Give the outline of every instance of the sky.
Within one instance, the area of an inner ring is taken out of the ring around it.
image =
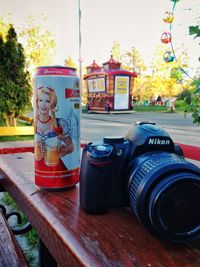
[[[169,24],[162,22],[166,11],[171,11],[173,6],[173,2],[169,0],[100,0],[80,0],[81,12],[81,58],[84,66],[90,65],[94,59],[100,65],[105,62],[110,58],[113,42],[119,42],[122,50],[128,50],[134,47],[138,50],[144,59],[146,64],[149,65],[153,58],[156,47],[161,43],[160,39],[163,32],[169,32]],[[53,64],[64,65],[64,59],[71,56],[78,65],[79,53],[79,31],[78,0],[59,0],[55,1],[49,0],[0,0],[0,16],[6,16],[14,25],[16,29],[26,25],[28,16],[30,15],[37,21],[43,13],[47,19],[43,26],[49,30],[56,41],[56,57]],[[194,42],[193,37],[188,36],[188,25],[196,23],[200,13],[200,5],[199,0],[180,0],[176,5],[174,12],[173,33],[173,44],[175,49],[179,47],[183,43],[189,49],[192,65],[199,66],[199,63],[197,59],[200,55],[200,47],[196,41]],[[171,48],[166,44],[166,51]]]

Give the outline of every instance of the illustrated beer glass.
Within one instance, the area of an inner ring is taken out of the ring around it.
[[[34,148],[35,152],[34,150],[35,154],[35,160],[39,161],[42,160],[43,157],[42,152],[42,140],[41,136],[37,135],[35,135],[35,150]]]
[[[79,180],[80,158],[80,87],[79,89],[80,81],[76,73],[76,69],[70,67],[58,66],[45,66],[43,67],[38,67],[34,79],[34,124],[35,132],[34,143],[35,148],[34,152],[35,158],[35,182],[40,188],[48,190],[61,190],[75,185]]]
[[[59,162],[59,143],[58,139],[54,137],[54,139],[53,137],[51,141],[51,139],[47,139],[45,142],[45,148],[46,146],[45,153],[45,164],[48,166],[57,166]]]

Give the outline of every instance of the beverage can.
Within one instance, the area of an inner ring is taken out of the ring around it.
[[[72,186],[79,182],[80,158],[80,80],[76,73],[76,69],[74,68],[62,66],[43,66],[37,68],[34,80],[34,147],[35,169],[35,184],[43,189],[58,190],[64,189]]]

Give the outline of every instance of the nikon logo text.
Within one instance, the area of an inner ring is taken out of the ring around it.
[[[148,144],[155,145],[170,145],[170,140],[163,140],[156,138],[150,138]]]

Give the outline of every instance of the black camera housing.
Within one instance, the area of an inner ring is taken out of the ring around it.
[[[200,169],[196,166],[186,161],[180,146],[176,145],[165,130],[151,122],[138,122],[127,134],[125,137],[104,137],[103,143],[89,143],[83,150],[80,175],[80,207],[90,214],[100,214],[105,213],[111,208],[126,207],[131,207],[133,212],[142,223],[151,231],[165,238],[178,243],[182,243],[192,241],[200,238],[200,212],[197,204],[200,200]],[[175,222],[173,212],[181,218]],[[183,213],[185,208],[188,213],[191,219],[187,219],[187,214]],[[189,197],[185,196],[188,191]],[[186,221],[185,225],[182,221]]]
[[[108,209],[112,207],[120,207],[126,205],[126,195],[125,184],[124,180],[119,177],[122,177],[124,172],[123,168],[126,164],[127,158],[129,158],[130,149],[129,151],[130,142],[122,137],[104,137],[104,143],[93,143],[86,146],[83,150],[80,175],[81,179],[80,184],[80,200],[81,206],[86,212],[93,214],[99,214],[107,212]]]

